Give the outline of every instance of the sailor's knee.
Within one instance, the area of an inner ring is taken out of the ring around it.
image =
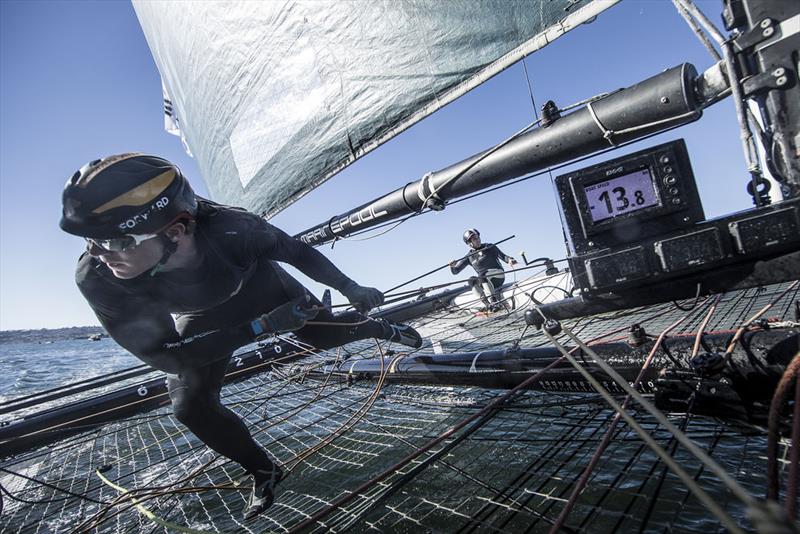
[[[190,427],[197,423],[202,422],[204,415],[208,413],[203,407],[207,404],[188,397],[179,396],[173,399],[173,413],[176,419],[185,425]]]
[[[479,287],[481,283],[481,279],[478,277],[473,276],[468,279],[468,283],[470,287]]]

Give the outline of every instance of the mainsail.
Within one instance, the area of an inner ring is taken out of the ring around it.
[[[447,2],[398,0],[391,2],[150,2],[134,0],[133,4],[163,81],[170,115],[196,159],[213,199],[270,216],[281,210],[360,157],[515,62],[616,4],[619,0],[516,0]]]

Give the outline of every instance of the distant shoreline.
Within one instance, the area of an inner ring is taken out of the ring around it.
[[[76,326],[70,327],[47,329],[0,330],[0,343],[53,341],[82,340],[91,338],[100,339],[107,338],[108,334],[102,326]]]

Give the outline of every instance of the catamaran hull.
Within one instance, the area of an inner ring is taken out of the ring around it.
[[[786,367],[800,349],[800,328],[771,329],[746,332],[732,351],[729,362],[716,368],[707,364],[723,354],[733,338],[734,332],[717,333],[704,336],[700,355],[706,358],[691,358],[695,336],[685,335],[668,337],[656,352],[640,383],[640,391],[655,394],[657,403],[670,410],[681,411],[686,409],[688,397],[695,393],[692,412],[735,419],[762,421],[766,414],[765,410]],[[561,354],[553,347],[540,347],[448,354],[417,354],[407,357],[361,360],[328,366],[311,372],[325,375],[332,372],[347,380],[376,380],[381,376],[390,383],[425,384],[440,386],[474,386],[486,388],[513,388],[561,358]],[[654,343],[652,339],[637,347],[625,342],[605,343],[596,345],[591,348],[630,384],[636,379]],[[565,360],[557,364],[528,386],[532,389],[564,393],[595,392],[593,386]],[[608,391],[617,394],[624,392],[617,383],[595,364],[589,355],[578,349],[574,355]]]

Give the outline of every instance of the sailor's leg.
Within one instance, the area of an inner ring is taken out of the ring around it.
[[[220,392],[228,361],[224,359],[202,368],[192,369],[177,375],[168,375],[167,383],[175,417],[189,429],[196,436],[213,450],[238,463],[250,473],[260,470],[272,471],[274,465],[268,455],[253,439],[249,431],[239,416],[220,403]]]
[[[325,349],[340,346],[354,341],[371,338],[384,339],[417,348],[422,344],[421,336],[410,326],[385,319],[373,319],[355,311],[334,315],[327,310],[323,310],[306,326],[296,332],[298,337],[320,349]],[[316,323],[330,323],[328,324],[314,324]]]
[[[499,273],[492,273],[491,271],[487,274],[488,282],[487,287],[491,293],[491,299],[493,303],[498,306],[505,306],[504,300],[500,291],[500,289],[505,281],[505,277],[501,270]]]
[[[485,279],[481,277],[470,277],[468,281],[473,293],[477,299],[481,301],[487,309],[492,305],[487,295],[491,295],[491,292],[487,292],[484,286],[485,284]]]

